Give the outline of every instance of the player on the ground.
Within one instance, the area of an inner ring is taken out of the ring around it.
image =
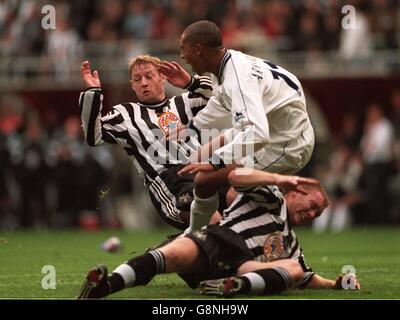
[[[224,217],[216,224],[206,226],[195,232],[184,235],[163,246],[136,257],[117,267],[109,277],[105,266],[98,266],[90,270],[78,298],[101,298],[129,287],[148,284],[156,274],[177,272],[193,288],[197,287],[202,280],[201,289],[204,294],[231,295],[235,293],[251,294],[274,294],[291,287],[328,288],[340,287],[340,278],[336,281],[325,279],[317,275],[306,265],[303,253],[295,233],[291,226],[310,222],[322,212],[329,202],[325,192],[317,180],[291,176],[286,176],[255,170],[244,172],[247,168],[232,171],[229,176],[230,182],[239,192],[239,196],[224,213]],[[208,281],[207,280],[235,276],[233,278]],[[353,288],[360,288],[356,282]],[[280,193],[278,185],[285,194]]]
[[[216,121],[222,118],[231,117],[232,127],[225,131],[220,142],[223,146],[209,155],[209,144],[203,147],[198,159],[193,160],[198,163],[190,164],[180,171],[180,175],[199,172],[195,179],[194,199],[191,209],[191,228],[197,229],[208,222],[210,216],[218,206],[217,190],[228,182],[226,178],[231,170],[238,166],[251,166],[257,169],[284,174],[294,174],[304,167],[311,157],[314,145],[314,133],[307,113],[304,93],[301,85],[296,76],[284,69],[268,61],[233,50],[227,50],[223,44],[221,31],[215,23],[203,20],[192,24],[183,31],[181,38],[181,57],[192,66],[194,72],[201,74],[208,72],[212,74],[213,88],[213,97],[208,101],[207,106],[188,123],[187,128],[198,133],[213,126]],[[162,72],[172,71],[168,64],[160,64]],[[201,159],[203,154],[207,154],[210,159]]]
[[[169,130],[179,125],[186,125],[205,105],[212,92],[210,78],[197,76],[191,77],[178,63],[170,63],[169,67],[178,70],[179,78],[164,75],[156,68],[160,62],[158,58],[147,55],[140,55],[130,60],[129,71],[131,86],[138,99],[137,103],[125,103],[114,106],[106,116],[102,117],[101,113],[103,97],[100,80],[97,70],[92,73],[88,61],[83,62],[81,66],[81,76],[87,91],[81,93],[80,99],[81,117],[86,141],[91,146],[97,146],[104,143],[119,144],[123,147],[136,166],[148,189],[152,201],[161,216],[167,223],[180,229],[187,227],[189,223],[189,216],[190,204],[193,198],[193,176],[180,177],[176,174],[183,166],[191,152],[197,148],[199,144],[196,138],[177,144],[172,142],[165,145],[161,141],[165,133]],[[166,80],[176,86],[187,88],[188,92],[166,100],[164,85]]]

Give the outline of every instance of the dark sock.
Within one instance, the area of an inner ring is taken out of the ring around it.
[[[133,258],[124,264],[129,266],[133,269],[134,275],[132,283],[125,283],[123,269],[121,270],[122,274],[115,272],[108,276],[106,281],[92,289],[88,297],[91,298],[102,298],[113,293],[123,290],[127,286],[146,285],[156,274],[164,272],[165,267],[164,256],[160,250],[152,250],[140,256]]]
[[[251,292],[251,284],[249,279],[243,276],[239,278],[242,280],[242,285],[238,293],[243,294],[247,294]]]
[[[250,293],[265,294],[270,295],[282,292],[291,286],[292,282],[290,275],[285,268],[276,267],[278,268],[263,269],[248,273],[240,277],[244,282],[243,288],[239,291],[242,293]]]
[[[165,264],[164,260],[165,260],[164,256],[161,251],[157,250],[152,250],[140,256],[132,259],[127,262],[128,265],[132,267],[136,275],[136,279],[133,285],[146,285],[155,275],[160,273],[164,273],[165,269]]]
[[[107,279],[108,284],[109,288],[109,294],[111,294],[122,290],[123,288],[124,290],[125,284],[123,278],[117,273],[112,273]]]

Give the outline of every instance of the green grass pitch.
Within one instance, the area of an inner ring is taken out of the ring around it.
[[[169,228],[155,231],[142,232],[106,231],[92,233],[75,231],[43,232],[4,232],[0,234],[0,299],[32,299],[73,299],[77,294],[88,269],[98,263],[105,263],[111,270],[134,255],[140,254],[147,248],[164,240],[166,235],[175,232]],[[267,299],[400,299],[400,228],[359,228],[342,233],[317,235],[305,228],[297,232],[306,257],[307,264],[323,277],[336,278],[344,265],[353,265],[362,286],[361,291],[311,290],[292,290]],[[205,299],[195,290],[191,290],[177,275],[162,275],[155,278],[148,286],[128,289],[112,296],[111,299]],[[56,271],[56,289],[42,289],[42,267],[46,265],[53,265]],[[101,251],[100,246],[103,241],[112,235],[116,235],[121,239],[123,247],[121,252],[113,254]]]

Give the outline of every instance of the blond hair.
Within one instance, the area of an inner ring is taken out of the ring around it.
[[[128,64],[129,75],[131,76],[132,75],[132,71],[136,66],[150,64],[157,68],[158,64],[162,62],[161,61],[159,58],[149,55],[145,54],[147,55],[140,55],[130,58]]]

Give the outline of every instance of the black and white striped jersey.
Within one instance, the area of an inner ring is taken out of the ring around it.
[[[265,262],[269,262],[280,259],[297,259],[301,265],[305,273],[303,280],[299,285],[307,282],[313,274],[312,270],[306,265],[304,255],[294,231],[291,227],[288,218],[286,203],[283,195],[276,186],[268,186],[264,187],[242,188],[235,188],[239,195],[228,209],[224,210],[224,218],[220,221],[220,225],[229,228],[239,234],[245,241],[247,246],[253,253],[256,261]]]
[[[199,147],[199,143],[196,137],[189,137],[186,141],[177,143],[163,142],[162,140],[166,131],[180,124],[186,125],[206,104],[212,93],[211,81],[209,77],[195,75],[187,88],[188,92],[171,98],[152,105],[137,103],[125,103],[114,106],[108,114],[102,117],[101,113],[103,96],[100,88],[92,88],[80,94],[81,121],[86,141],[91,146],[97,146],[105,143],[120,144],[125,150],[134,163],[140,174],[147,182],[152,181],[160,174],[168,169],[172,165],[187,163],[189,155]]]

